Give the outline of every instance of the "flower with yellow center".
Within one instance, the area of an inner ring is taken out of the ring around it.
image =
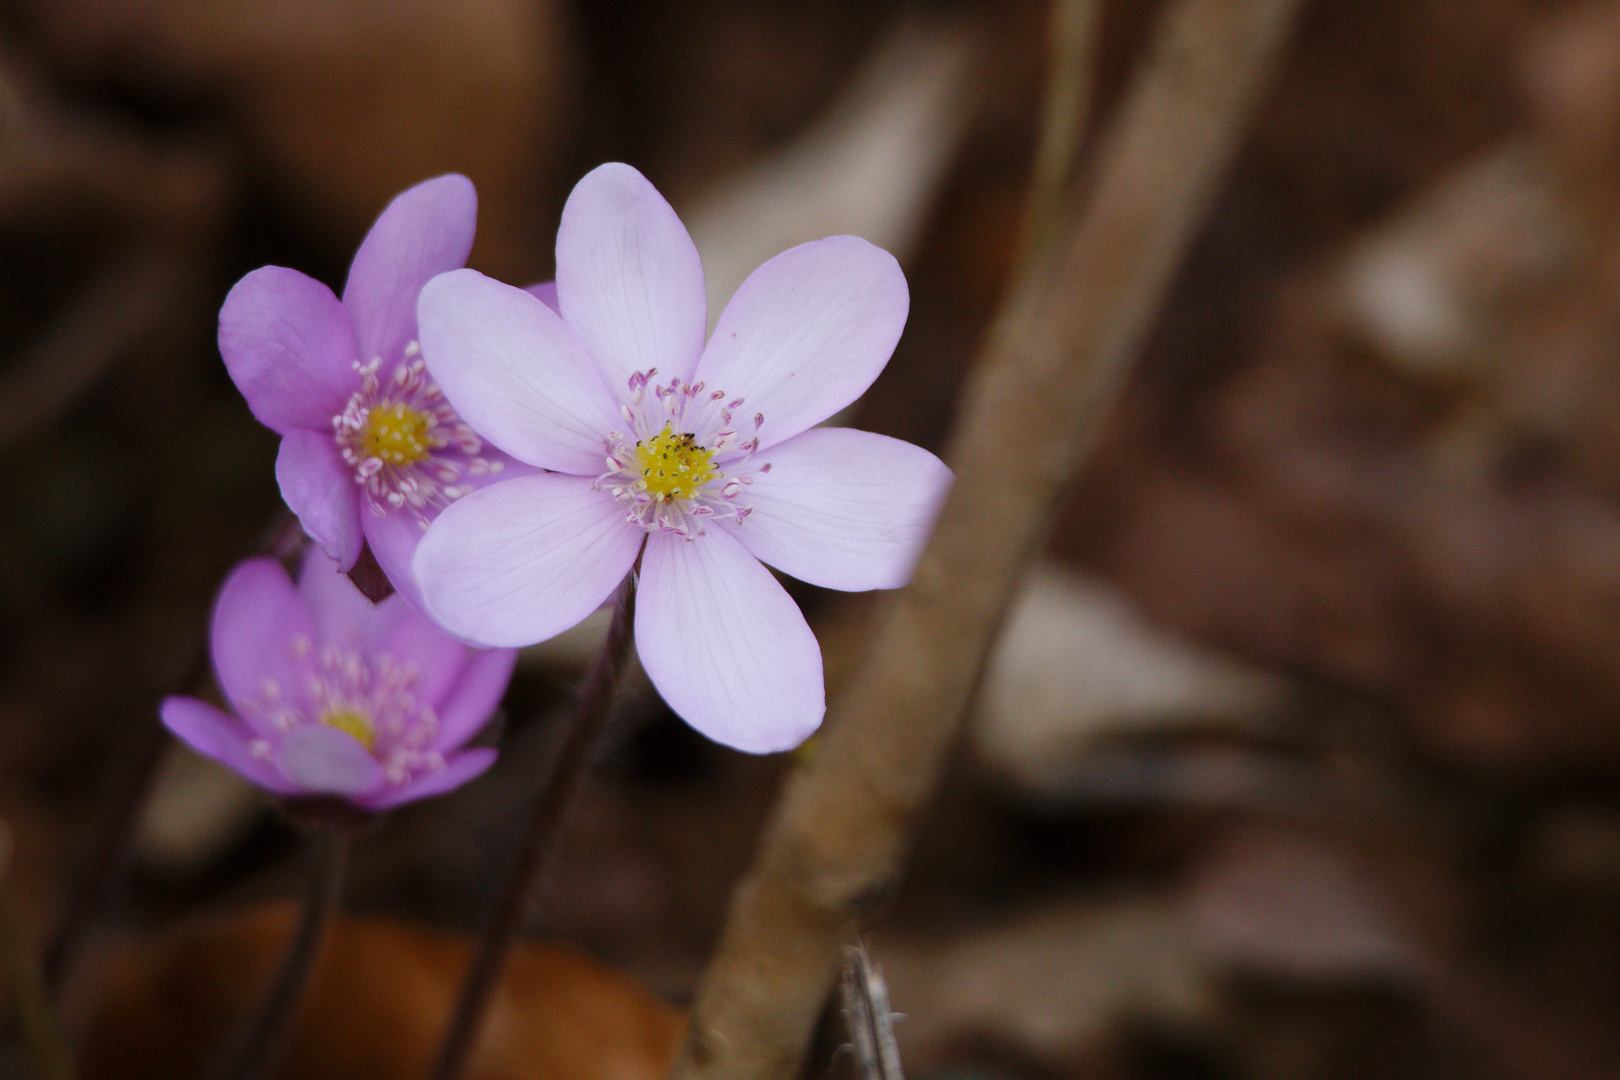
[[[356,253],[340,298],[324,284],[287,267],[265,266],[251,272],[233,286],[219,313],[219,346],[225,364],[255,417],[282,436],[275,472],[283,496],[308,535],[347,570],[367,546],[390,582],[420,609],[420,600],[408,568],[426,524],[448,504],[498,477],[529,471],[485,443],[450,407],[427,372],[417,343],[416,301],[424,284],[435,275],[464,265],[475,232],[476,194],[467,178],[451,175],[420,183],[391,201]]]
[[[428,612],[452,634],[488,645],[523,645],[552,636],[590,614],[636,569],[635,646],[643,668],[670,708],[711,739],[758,753],[794,747],[820,722],[825,704],[820,648],[793,600],[765,564],[815,585],[848,590],[897,587],[908,578],[951,473],[928,451],[877,434],[816,426],[855,400],[884,367],[904,325],[909,296],[894,258],[856,237],[832,237],[791,249],[761,266],[742,284],[708,335],[706,291],[699,253],[671,208],[641,175],[626,165],[602,165],[579,182],[564,208],[556,246],[556,306],[463,268],[427,283],[417,307],[422,348],[432,374],[460,415],[493,445],[545,473],[493,483],[448,507],[426,531],[412,564]]]
[[[447,790],[484,771],[495,757],[494,750],[466,745],[494,711],[516,661],[513,650],[479,651],[439,634],[397,594],[373,606],[327,556],[312,547],[296,586],[280,564],[266,557],[249,560],[231,573],[216,604],[211,639],[214,664],[230,713],[193,698],[171,697],[161,706],[164,723],[188,744],[277,795],[339,795],[373,811]]]

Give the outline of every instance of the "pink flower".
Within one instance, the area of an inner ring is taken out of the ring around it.
[[[795,604],[761,561],[809,583],[845,591],[898,587],[908,578],[951,473],[933,454],[892,438],[845,429],[811,428],[860,396],[885,366],[902,330],[910,302],[904,277],[892,256],[855,237],[832,237],[789,250],[756,269],[727,306],[707,347],[704,280],[698,253],[674,212],[638,171],[610,163],[582,178],[565,207],[556,244],[558,313],[528,294],[463,269],[437,277],[423,289],[418,313],[428,368],[473,428],[520,461],[551,472],[505,480],[455,503],[429,528],[413,562],[429,613],[453,634],[489,645],[518,645],[543,640],[575,624],[605,600],[642,555],[634,633],[643,668],[672,709],[710,738],[746,751],[767,752],[796,746],[819,725],[825,706],[820,648]]]
[[[160,707],[164,724],[193,749],[224,764],[265,789],[283,796],[336,795],[376,811],[452,789],[485,771],[497,756],[491,748],[462,748],[492,715],[509,681],[516,660],[516,650],[479,651],[443,636],[396,595],[373,606],[330,559],[312,548],[295,587],[280,563],[262,557],[239,565],[224,584],[214,609],[211,647],[218,683],[235,716],[190,697],[169,697]]]
[[[490,450],[445,401],[425,369],[417,342],[415,306],[422,285],[438,273],[463,266],[473,241],[477,195],[465,176],[446,175],[419,184],[395,198],[370,231],[354,258],[341,302],[325,285],[289,268],[266,266],[246,275],[229,293],[220,312],[219,344],[226,366],[257,419],[283,436],[275,471],[283,495],[309,535],[347,570],[354,565],[365,540],[393,585],[419,606],[419,596],[409,576],[410,559],[427,523],[450,502],[496,478],[513,463],[505,455]]]

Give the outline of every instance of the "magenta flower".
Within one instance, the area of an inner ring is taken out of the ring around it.
[[[370,231],[354,258],[341,302],[325,285],[289,268],[266,266],[246,275],[229,293],[220,312],[219,344],[226,366],[257,419],[283,436],[275,470],[283,496],[312,538],[347,570],[354,565],[365,540],[393,585],[420,607],[420,598],[409,576],[410,558],[428,522],[449,503],[496,478],[512,463],[491,449],[455,414],[427,373],[417,342],[416,301],[422,285],[438,273],[463,266],[475,236],[476,196],[470,180],[449,174],[419,184],[395,198]]]
[[[516,650],[479,651],[444,636],[396,595],[374,605],[363,596],[332,561],[313,548],[307,556],[296,588],[280,564],[268,558],[251,559],[236,568],[222,587],[213,615],[211,648],[218,683],[235,715],[190,697],[169,697],[160,707],[164,725],[195,750],[228,766],[261,787],[283,796],[336,795],[375,811],[446,791],[482,773],[496,759],[494,749],[463,747],[491,716],[510,681]]]
[[[951,473],[933,454],[892,438],[844,429],[811,429],[862,394],[888,361],[905,322],[910,297],[893,257],[855,237],[833,237],[791,249],[756,270],[733,297],[705,348],[706,302],[699,254],[672,209],[634,168],[610,163],[582,178],[564,208],[557,244],[557,312],[526,293],[464,269],[440,276],[424,287],[419,306],[424,355],[448,398],[478,432],[517,459],[550,472],[506,480],[461,499],[429,527],[413,562],[429,613],[453,634],[490,645],[531,644],[571,627],[605,600],[642,555],[634,633],[643,668],[672,709],[711,739],[754,753],[791,748],[817,728],[825,709],[821,651],[797,607],[761,561],[809,583],[846,591],[897,587],[908,578]]]

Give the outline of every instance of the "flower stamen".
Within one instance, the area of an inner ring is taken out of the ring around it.
[[[319,718],[320,722],[350,734],[365,747],[368,752],[374,752],[376,741],[376,730],[369,717],[357,709],[349,708],[339,708],[323,714]]]
[[[409,508],[424,528],[428,522],[427,509],[440,510],[474,489],[466,478],[499,472],[504,463],[483,457],[483,443],[444,398],[437,384],[428,376],[417,342],[410,342],[403,359],[386,381],[380,378],[381,357],[354,366],[363,381],[342,412],[332,418],[335,438],[343,459],[353,468],[355,482],[364,487],[376,514]]]
[[[755,473],[769,470],[769,464],[753,465],[750,460],[759,447],[758,431],[765,421],[761,413],[754,416],[753,434],[746,441],[739,435],[733,415],[743,399],[727,400],[724,390],[707,391],[703,383],[688,383],[676,377],[667,383],[652,383],[656,369],[630,375],[627,399],[620,402],[620,413],[631,433],[612,431],[605,440],[606,468],[593,485],[624,503],[626,518],[650,531],[672,532],[690,540],[703,535],[705,518],[745,519],[753,509],[736,501]]]
[[[439,721],[434,709],[416,695],[422,672],[416,663],[401,663],[388,653],[369,658],[353,651],[328,646],[312,657],[309,639],[300,636],[289,643],[289,651],[296,657],[308,657],[309,671],[302,694],[291,695],[278,686],[273,694],[267,686],[249,708],[284,733],[318,722],[351,735],[380,763],[390,783],[397,784],[444,767],[444,754],[433,748],[439,732]]]
[[[672,424],[666,422],[661,431],[648,440],[637,441],[635,449],[637,458],[642,467],[642,482],[655,499],[690,498],[717,474],[712,462],[713,451],[695,444],[693,432],[674,434]]]

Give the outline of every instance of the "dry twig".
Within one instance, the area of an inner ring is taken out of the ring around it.
[[[754,867],[736,891],[716,956],[699,987],[684,1050],[673,1071],[677,1080],[782,1080],[795,1074],[846,942],[862,920],[893,890],[909,835],[938,783],[944,757],[1022,567],[1040,538],[1062,487],[1091,449],[1179,261],[1212,197],[1301,0],[1178,0],[1167,12],[1101,154],[1097,184],[1081,211],[1069,215],[1034,249],[995,328],[965,403],[949,456],[958,478],[912,583],[896,597],[880,622],[872,657],[832,712],[818,753],[791,780],[764,834]]]
[[[892,1028],[893,1014],[890,1009],[886,982],[873,965],[864,947],[858,943],[846,946],[842,988],[846,1027],[851,1038],[858,1076],[863,1080],[904,1080],[899,1052]]]

